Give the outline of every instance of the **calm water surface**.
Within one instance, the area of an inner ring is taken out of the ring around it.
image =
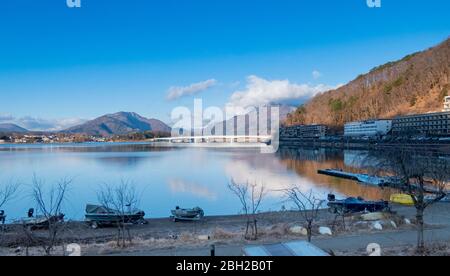
[[[201,206],[208,215],[238,214],[241,208],[238,200],[226,187],[231,178],[238,182],[248,182],[266,186],[270,190],[263,205],[264,210],[280,210],[284,204],[289,209],[289,204],[285,202],[280,190],[295,184],[300,185],[305,192],[312,190],[319,196],[325,198],[328,193],[332,192],[342,196],[361,196],[371,199],[379,199],[387,196],[385,191],[365,186],[349,181],[318,175],[317,169],[333,168],[356,169],[365,152],[312,150],[282,150],[276,154],[262,154],[256,149],[206,149],[196,148],[156,149],[144,144],[122,144],[113,145],[91,144],[87,145],[65,145],[59,146],[39,145],[23,146],[0,145],[0,185],[12,181],[21,182],[20,194],[14,201],[3,207],[11,219],[24,216],[29,207],[35,207],[30,196],[30,186],[34,173],[49,186],[64,177],[74,178],[64,210],[69,219],[83,219],[85,203],[96,203],[99,187],[104,184],[115,185],[122,179],[134,182],[142,195],[140,207],[151,217],[167,217],[175,206],[190,207]]]

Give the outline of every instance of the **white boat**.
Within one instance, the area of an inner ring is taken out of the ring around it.
[[[172,214],[175,222],[178,221],[192,221],[199,220],[203,219],[204,215],[204,211],[200,207],[196,207],[191,209],[183,209],[177,206],[176,209],[171,211]]]

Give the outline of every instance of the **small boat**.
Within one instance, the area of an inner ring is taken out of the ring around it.
[[[176,209],[171,211],[173,218],[175,222],[180,221],[194,221],[203,219],[204,215],[204,211],[200,207],[196,207],[191,209],[183,209],[177,206]]]
[[[101,226],[108,226],[113,225],[118,223],[135,224],[145,224],[148,222],[144,219],[145,215],[145,212],[141,210],[136,209],[132,210],[122,213],[120,211],[108,208],[103,206],[87,204],[86,208],[85,221],[93,228],[95,229]]]
[[[4,210],[0,210],[0,224],[5,224],[6,218],[5,212]]]
[[[28,218],[23,218],[18,222],[21,224],[25,226],[30,228],[31,230],[42,229],[48,229],[51,224],[55,224],[60,222],[64,222],[64,219],[65,215],[63,214],[53,216],[49,217],[43,216],[39,216]]]
[[[29,228],[30,230],[43,229],[47,229],[52,225],[56,224],[57,223],[64,222],[64,218],[65,216],[64,214],[60,214],[51,216],[34,216],[34,209],[29,209],[28,213],[28,217],[15,221],[15,223],[20,224],[21,224],[25,227]]]
[[[389,203],[385,201],[367,201],[362,198],[358,198],[350,197],[344,200],[336,200],[335,195],[328,195],[328,207],[330,208],[330,212],[337,214],[345,214],[354,213],[367,212],[371,213],[376,212],[389,211]]]
[[[392,196],[391,194],[390,201],[393,203],[410,206],[412,206],[414,205],[414,201],[412,197],[410,195],[404,194],[393,194]]]

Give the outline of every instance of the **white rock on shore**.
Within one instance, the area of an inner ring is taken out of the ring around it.
[[[376,222],[372,224],[372,228],[376,230],[382,231],[383,229],[383,227],[381,223],[380,222]]]
[[[319,233],[322,235],[327,235],[332,236],[332,230],[330,228],[326,227],[320,227],[319,229]]]
[[[393,228],[398,228],[397,224],[393,221],[390,222]]]
[[[308,234],[308,233],[307,229],[301,226],[294,226],[289,229],[289,232],[292,234],[300,235],[305,236],[309,235]]]
[[[209,235],[199,235],[198,238],[198,240],[205,241],[207,241],[211,239]]]

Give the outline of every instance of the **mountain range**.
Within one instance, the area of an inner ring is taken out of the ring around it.
[[[208,134],[213,134],[217,133],[221,128],[224,134],[238,135],[242,135],[246,134],[248,135],[260,133],[262,136],[268,133],[263,133],[260,124],[260,120],[263,120],[261,116],[267,117],[267,124],[264,125],[270,129],[272,120],[279,119],[279,123],[285,121],[291,112],[295,111],[295,107],[290,106],[286,105],[278,105],[274,104],[272,105],[267,105],[255,108],[255,110],[245,115],[235,116],[231,118],[220,123],[215,124],[211,126],[206,127],[204,131]],[[279,114],[279,118],[272,118],[272,112],[274,112],[273,108],[278,108]]]
[[[0,125],[0,132],[5,133],[23,133],[28,132],[28,130],[17,125],[9,123],[3,123],[1,124]]]
[[[324,124],[336,127],[342,127],[346,122],[357,121],[379,118],[390,118],[400,115],[423,113],[438,111],[442,111],[444,98],[449,94],[450,86],[450,38],[442,43],[427,50],[409,55],[398,61],[390,62],[372,69],[369,73],[361,75],[346,85],[342,86],[335,90],[329,91],[318,95],[289,115],[286,121],[286,125],[313,124]]]
[[[139,114],[131,112],[119,112],[117,113],[105,115],[77,126],[72,127],[63,131],[65,133],[76,134],[80,133],[90,135],[103,136],[122,135],[134,132],[143,132],[147,131],[160,132],[171,132],[171,128],[160,120],[154,119],[148,119],[139,115]]]

